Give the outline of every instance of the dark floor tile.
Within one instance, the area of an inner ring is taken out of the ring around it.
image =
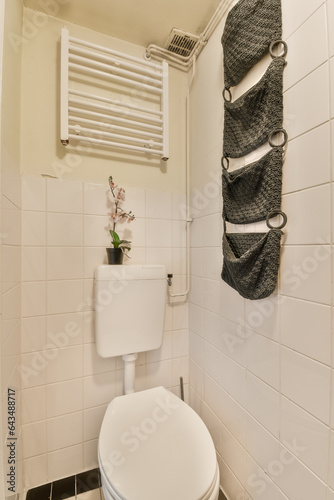
[[[227,500],[227,499],[223,492],[222,492],[220,489],[219,496],[218,500]]]
[[[77,490],[77,494],[83,493],[97,488],[100,487],[100,481],[99,468],[81,473],[76,475]]]
[[[26,498],[26,500],[48,500],[50,499],[51,491],[51,485],[50,483],[28,490]]]
[[[52,482],[52,495],[51,500],[63,500],[67,498],[74,497],[75,495],[75,476],[71,476],[57,481]]]

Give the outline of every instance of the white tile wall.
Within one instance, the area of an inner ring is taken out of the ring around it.
[[[95,267],[106,262],[105,247],[110,245],[110,205],[108,185],[96,184],[22,176],[22,202],[23,206],[22,229],[22,386],[23,432],[26,486],[31,487],[97,466],[97,438],[106,407],[115,396],[122,394],[123,364],[119,358],[102,359],[97,355],[94,334],[93,307],[93,280]],[[145,263],[165,263],[168,272],[173,272],[175,287],[183,286],[181,278],[185,273],[185,247],[184,194],[130,188],[126,190],[126,203],[137,216],[133,223],[118,226],[119,234],[132,240],[133,246],[128,264]],[[164,339],[160,349],[139,356],[136,381],[137,390],[164,385],[179,394],[180,375],[184,379],[186,396],[188,392],[188,304],[184,301],[167,303]],[[35,435],[39,425],[42,432],[35,442]]]
[[[224,27],[223,21],[200,56],[197,66],[197,77],[191,92],[192,140],[192,180],[194,208],[191,236],[192,276],[192,290],[189,297],[189,331],[190,402],[211,428],[218,455],[221,474],[221,484],[229,500],[239,499],[256,500],[264,499],[293,500],[333,499],[334,427],[333,322],[332,318],[333,294],[332,236],[334,228],[332,183],[334,172],[333,167],[334,127],[330,120],[333,116],[334,0],[282,0],[284,38],[288,44],[287,66],[284,71],[284,124],[289,136],[283,171],[283,210],[289,215],[282,244],[279,283],[276,292],[265,300],[253,301],[245,300],[220,279],[221,263],[221,217],[222,201],[219,193],[210,204],[212,211],[208,212],[202,197],[212,164],[203,170],[203,159],[217,157],[217,170],[222,146],[222,139],[215,145],[208,137],[222,130],[223,103],[221,99],[222,77],[214,79],[221,64],[220,37]],[[215,287],[211,283],[219,283],[220,303],[217,307]],[[254,75],[248,74],[241,87],[246,89]],[[218,111],[211,113],[210,104],[215,98]]]

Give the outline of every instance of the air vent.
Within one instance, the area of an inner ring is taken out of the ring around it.
[[[192,53],[199,39],[199,37],[195,35],[188,33],[182,31],[174,28],[171,32],[165,44],[165,48],[169,51],[184,57],[189,57]]]

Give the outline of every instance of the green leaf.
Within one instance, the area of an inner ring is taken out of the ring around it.
[[[110,231],[111,236],[113,240],[113,241],[118,242],[120,241],[120,239],[118,235],[115,231],[111,230]]]

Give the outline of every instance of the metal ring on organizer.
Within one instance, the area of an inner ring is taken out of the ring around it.
[[[269,212],[266,219],[266,223],[268,228],[273,229],[281,229],[286,225],[287,221],[287,215],[283,212],[280,210],[274,210],[270,212]],[[282,224],[276,227],[271,225],[269,221],[271,217],[278,216],[276,215],[281,215],[283,219],[283,220]]]
[[[230,89],[227,87],[225,87],[222,93],[223,97],[226,102],[231,102],[232,100],[232,95]],[[227,91],[228,95],[229,99],[228,100],[225,94]]]
[[[271,43],[269,47],[269,52],[272,58],[274,59],[280,57],[285,58],[287,54],[288,51],[288,47],[285,41],[281,40],[276,40],[272,42]],[[283,46],[283,54],[276,56],[273,51],[276,46],[280,45],[281,43]]]
[[[227,156],[225,154],[223,157],[222,155],[221,161],[221,165],[223,169],[227,171],[229,168],[229,160]],[[227,164],[225,167],[224,160],[226,160]]]
[[[284,128],[280,128],[273,130],[270,134],[268,140],[270,146],[274,148],[277,147],[284,147],[287,142],[288,138],[288,135],[285,129]],[[282,133],[284,137],[282,144],[275,144],[271,141],[273,141],[274,134],[275,135],[281,133]]]

